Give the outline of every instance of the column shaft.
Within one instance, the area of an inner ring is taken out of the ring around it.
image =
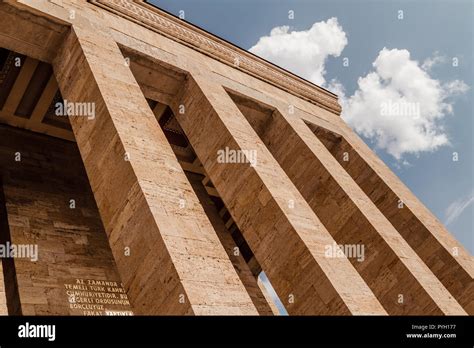
[[[458,302],[470,315],[474,314],[474,260],[469,253],[432,214],[360,139],[348,128],[343,130],[343,136],[336,144],[327,138],[321,130],[314,130],[315,133],[362,190],[394,227]]]
[[[379,302],[346,258],[325,258],[323,246],[335,242],[261,141],[223,88],[200,75],[189,76],[181,98],[173,107],[178,120],[215,187],[279,296],[290,314],[386,314]],[[218,160],[218,151],[256,151],[258,160],[254,167],[246,163],[236,163]],[[184,106],[185,112],[180,114],[180,105]]]
[[[349,259],[389,314],[398,315],[409,314],[413,315],[432,314],[466,314],[461,307],[407,243],[340,165],[304,122],[296,116],[285,115],[277,109],[259,132],[261,138],[337,243],[343,246],[349,254]]]
[[[105,33],[105,29],[74,26],[53,64],[54,69],[62,95],[69,103],[89,103],[95,107],[95,119],[80,116],[70,117],[72,127],[109,240],[118,269],[136,314],[257,314],[255,307],[235,271],[211,224],[183,172],[116,43]]]

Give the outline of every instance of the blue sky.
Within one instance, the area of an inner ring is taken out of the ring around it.
[[[243,48],[251,51],[312,81],[339,92],[344,109],[344,118],[426,206],[445,224],[450,232],[473,254],[474,250],[474,225],[473,102],[474,90],[473,67],[473,24],[474,2],[457,0],[433,1],[398,1],[238,0],[155,0],[151,2],[173,14],[184,14],[186,20]],[[418,114],[384,119],[379,114],[380,98],[396,102],[418,106]],[[453,162],[453,152],[457,153],[458,160]],[[348,58],[349,66],[344,66],[344,58]]]

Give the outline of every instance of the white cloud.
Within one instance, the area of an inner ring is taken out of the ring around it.
[[[325,63],[328,56],[333,56],[338,57],[347,44],[347,40],[346,35],[342,28],[339,24],[337,18],[331,18],[326,21],[318,22],[314,23],[310,29],[302,31],[291,31],[288,26],[275,27],[271,31],[269,36],[263,36],[259,40],[249,51],[319,85],[325,84]]]
[[[447,59],[445,56],[440,55],[440,53],[438,52],[434,52],[433,56],[426,59],[425,60],[422,64],[421,67],[423,70],[427,71],[431,70],[434,66],[444,63],[448,60]]]
[[[463,81],[455,80],[444,84],[430,76],[417,61],[411,59],[409,51],[405,50],[383,48],[373,63],[374,70],[358,80],[358,88],[352,96],[345,98],[341,85],[333,81],[330,87],[341,95],[340,101],[343,107],[343,117],[356,131],[374,142],[377,148],[383,149],[398,160],[405,154],[418,154],[425,151],[433,151],[444,145],[449,144],[448,136],[442,126],[442,120],[448,115],[452,113],[452,103],[450,97],[464,93],[469,89]]]
[[[466,209],[473,203],[474,203],[474,192],[472,192],[469,196],[462,198],[459,199],[450,204],[446,210],[445,215],[446,215],[446,219],[445,224],[448,225],[457,219],[464,211]]]
[[[469,87],[462,81],[458,80],[454,80],[444,84],[444,89],[446,97],[447,96],[452,96],[466,93],[469,89]]]
[[[452,97],[466,93],[469,88],[463,81],[457,80],[444,83],[430,76],[430,70],[435,66],[446,62],[447,58],[436,52],[422,63],[412,60],[407,49],[382,49],[373,63],[373,71],[358,79],[358,87],[354,94],[346,97],[343,86],[336,79],[326,83],[325,72],[325,63],[329,56],[339,57],[347,43],[347,36],[335,17],[325,21],[314,23],[310,29],[303,31],[290,31],[289,26],[275,27],[268,36],[261,37],[250,51],[294,73],[331,90],[339,95],[343,110],[342,117],[360,134],[372,141],[377,149],[384,150],[403,164],[403,155],[434,151],[449,144],[449,137],[443,127],[444,119],[454,111]]]

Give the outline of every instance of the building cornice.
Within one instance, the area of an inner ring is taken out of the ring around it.
[[[339,115],[342,109],[337,101],[337,96],[328,91],[305,80],[213,35],[205,31],[142,1],[132,0],[92,0],[91,2],[105,9],[139,24],[164,36],[194,49],[226,64],[295,95],[332,112]]]

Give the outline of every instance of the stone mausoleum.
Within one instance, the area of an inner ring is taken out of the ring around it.
[[[409,190],[341,119],[337,96],[145,2],[129,0],[19,0],[0,3],[0,255],[0,314],[22,315],[278,315],[270,287],[261,283],[259,276],[263,271],[289,315],[474,315],[473,258]]]

